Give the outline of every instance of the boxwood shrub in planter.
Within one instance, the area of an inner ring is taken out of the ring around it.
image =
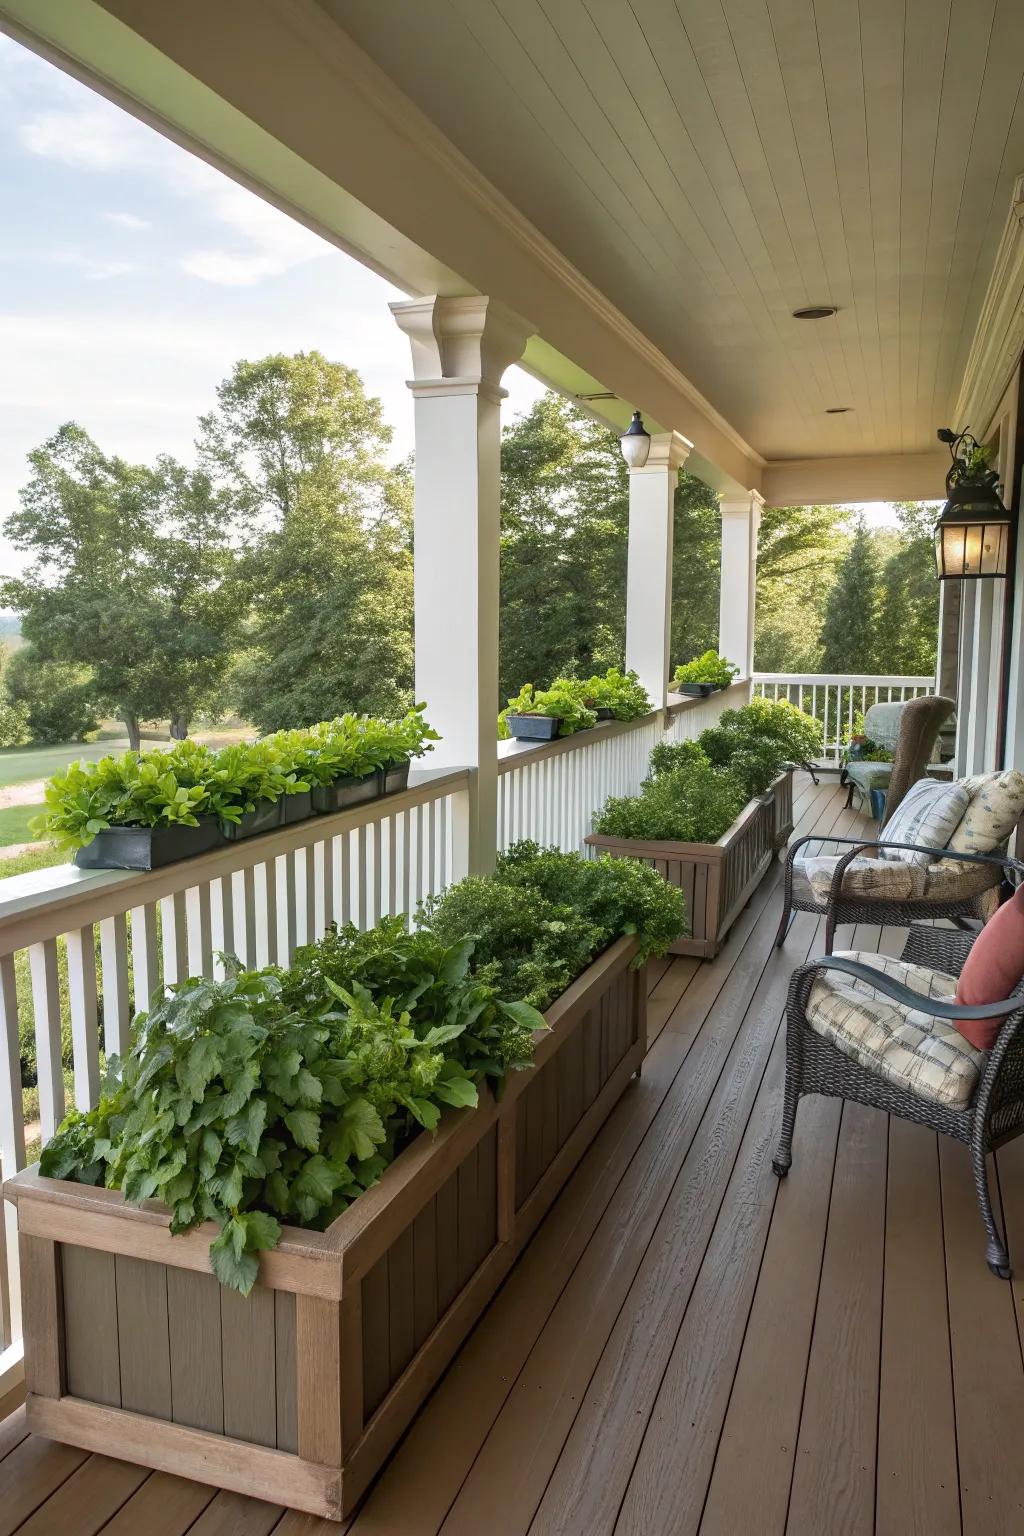
[[[661,952],[683,925],[680,895],[644,867],[521,846],[502,859],[493,880],[468,880],[422,910],[415,933],[393,918],[365,934],[348,927],[299,952],[290,970],[232,971],[223,981],[187,980],[134,1024],[129,1056],[113,1064],[98,1108],[68,1117],[34,1169],[8,1181],[36,1284],[24,1288],[33,1390],[28,1409],[32,1426],[87,1447],[102,1433],[134,1459],[268,1499],[336,1518],[354,1504],[449,1361],[640,1063],[645,1049],[643,958]],[[106,1383],[108,1356],[147,1360],[156,1341],[176,1388],[162,1393],[160,1373],[120,1372],[113,1401]],[[410,1330],[407,1302],[413,1287],[432,1303]],[[108,1305],[118,1253],[147,1262],[117,1268],[117,1316]],[[66,1351],[71,1379],[52,1368],[51,1346]],[[58,1312],[55,1329],[38,1328],[53,1295]],[[277,1369],[254,1374],[251,1362],[269,1353]],[[222,1411],[197,1417],[192,1404],[215,1401]],[[39,1219],[52,1236],[39,1245]]]
[[[691,917],[691,933],[673,945],[673,952],[712,957],[792,829],[792,760],[811,755],[821,733],[817,723],[787,703],[758,700],[742,709],[724,712],[718,724],[702,733],[695,742],[658,745],[651,754],[651,775],[637,796],[610,799],[596,816],[587,844],[607,854],[640,859],[663,870],[667,879],[683,891]]]
[[[729,687],[741,670],[714,651],[709,650],[699,657],[677,667],[674,677],[675,691],[687,696],[708,696],[715,691]]]

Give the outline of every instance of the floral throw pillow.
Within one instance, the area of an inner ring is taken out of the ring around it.
[[[1014,769],[961,781],[971,794],[970,802],[962,819],[949,840],[949,848],[956,851],[978,854],[990,853],[1004,844],[1024,811],[1024,774]],[[943,860],[943,867],[949,869],[964,868],[954,860]]]
[[[888,842],[913,843],[935,851],[945,849],[970,805],[970,794],[962,783],[923,778],[912,786],[883,830],[881,836]],[[934,859],[935,853],[882,848],[882,858],[905,861],[927,867]]]

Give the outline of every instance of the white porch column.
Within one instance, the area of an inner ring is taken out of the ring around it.
[[[652,436],[646,465],[629,471],[629,509],[626,614],[626,668],[636,671],[656,710],[665,708],[670,665],[674,508],[674,499],[679,470],[693,446],[675,431]]]
[[[500,516],[500,379],[506,368],[520,358],[533,327],[503,306],[483,296],[430,297],[390,305],[392,314],[411,342],[415,407],[414,601],[416,698],[426,702],[428,719],[443,737],[429,759],[431,766],[468,766],[476,770],[466,826],[456,830],[456,874],[492,870],[496,853],[497,811],[498,623]]]
[[[742,676],[749,677],[753,671],[757,549],[757,539],[764,500],[755,490],[738,497],[723,496],[719,502],[722,521],[719,650],[724,657],[739,668]]]

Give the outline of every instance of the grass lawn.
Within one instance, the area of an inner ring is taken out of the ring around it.
[[[53,746],[29,746],[0,750],[0,787],[43,779],[79,760],[95,760],[110,753],[112,749],[110,742],[72,743]]]
[[[0,807],[0,848],[15,844],[30,842],[34,840],[28,825],[31,819],[44,808],[41,804]],[[0,861],[0,877],[13,872],[6,865],[4,861]]]
[[[70,854],[58,850],[49,844],[38,850],[22,853],[9,858],[0,860],[0,879],[70,862]],[[11,837],[9,842],[28,840]]]

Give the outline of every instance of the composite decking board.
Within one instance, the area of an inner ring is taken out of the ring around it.
[[[180,1536],[191,1528],[194,1522],[216,1495],[216,1489],[165,1473],[152,1472],[103,1528],[102,1536]],[[78,1536],[78,1532],[72,1528],[73,1536]]]
[[[961,1525],[937,1137],[928,1129],[891,1118],[889,1131],[884,1284],[880,1365],[876,1526],[876,1536],[959,1536]]]
[[[1024,1439],[1024,1378],[1011,1284],[994,1280],[984,1264],[984,1234],[979,1218],[966,1148],[940,1137],[940,1167],[962,1516],[964,1536],[1009,1536],[1024,1529],[1024,1462],[1019,1451]]]
[[[20,1536],[65,1536],[73,1519],[76,1536],[96,1536],[141,1486],[149,1475],[147,1469],[99,1455],[90,1455],[54,1493],[20,1526]]]
[[[679,957],[648,995],[647,1026],[649,1047],[653,1044],[697,973],[701,962],[693,957]]]
[[[646,1139],[656,1144],[653,1155],[633,1161],[551,1315],[442,1527],[445,1536],[470,1536],[502,1519],[509,1530],[527,1530],[609,1336],[677,1183],[692,1194],[687,1208],[696,1220],[695,1235],[709,1235],[771,1046],[756,1010],[749,1011],[766,952],[745,995],[712,1009],[700,1036],[713,1043],[696,1063],[692,1051]],[[808,942],[816,921],[802,914],[795,926]],[[733,972],[720,997],[726,998],[737,972]]]
[[[854,1536],[871,1529],[874,1518],[887,1154],[887,1115],[858,1104],[844,1104],[840,1128],[819,1297],[807,1373],[787,1527],[792,1536],[816,1536],[825,1529],[837,1536]]]
[[[27,1438],[29,1433],[24,1406],[21,1406],[0,1422],[0,1463],[13,1450]]]
[[[16,1447],[0,1464],[0,1536],[11,1536],[87,1459],[87,1452],[33,1435]]]
[[[230,1492],[219,1491],[193,1524],[188,1527],[188,1536],[269,1536],[283,1513],[280,1507]],[[330,1529],[337,1533],[341,1528],[333,1523]]]

